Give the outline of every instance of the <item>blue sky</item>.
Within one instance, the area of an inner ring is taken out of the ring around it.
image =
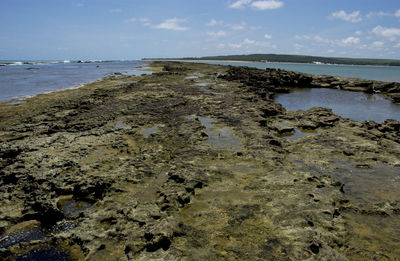
[[[299,54],[344,57],[363,57],[400,59],[400,0],[227,0],[29,0],[0,0],[0,60],[11,59],[137,59],[145,57],[177,57],[261,53]]]

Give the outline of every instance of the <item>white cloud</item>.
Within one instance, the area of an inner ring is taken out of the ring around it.
[[[372,32],[378,36],[380,36],[392,39],[393,40],[394,40],[396,36],[400,36],[400,28],[388,28],[380,26],[375,26],[377,27],[373,28]]]
[[[359,30],[354,33],[357,35],[362,35],[362,31]]]
[[[171,19],[167,19],[161,23],[157,25],[153,25],[150,27],[157,29],[171,30],[178,31],[185,31],[189,29],[188,27],[185,27],[179,24],[188,21],[185,19],[173,18]]]
[[[395,12],[395,16],[399,18],[400,18],[400,9],[399,9]]]
[[[393,46],[395,48],[400,48],[400,43],[398,43]]]
[[[239,0],[235,2],[230,5],[229,8],[233,8],[238,9],[243,8],[243,7],[251,2],[251,0]]]
[[[381,17],[386,16],[392,16],[393,14],[394,13],[389,13],[381,11],[377,12],[371,12],[366,15],[367,18],[369,19],[375,16]]]
[[[228,24],[227,26],[231,28],[233,30],[242,30],[246,28],[244,27],[248,24],[245,22],[240,23],[242,24]]]
[[[245,44],[253,44],[256,42],[253,40],[251,40],[247,38],[245,38],[242,43]]]
[[[384,46],[384,42],[380,41],[376,41],[372,43],[372,47],[379,48],[383,47]]]
[[[327,44],[332,42],[331,40],[327,39],[317,35],[318,36],[314,36],[313,38],[316,42],[321,43],[327,43]]]
[[[266,0],[262,1],[256,1],[251,4],[251,6],[259,10],[271,10],[281,8],[284,4],[283,2],[274,0]]]
[[[215,19],[211,19],[207,24],[204,25],[209,26],[213,26],[217,25],[217,21]]]
[[[296,43],[294,44],[293,45],[294,49],[298,50],[303,48],[304,46],[300,44]]]
[[[311,38],[311,36],[307,35],[295,35],[295,39],[298,40],[310,40]]]
[[[272,35],[268,34],[266,34],[265,33],[264,38],[268,39],[272,39]]]
[[[207,32],[207,35],[214,37],[223,37],[227,36],[227,33],[224,31],[220,31],[216,32]]]
[[[122,10],[117,8],[113,9],[110,9],[109,12],[112,13],[118,13],[122,12]]]
[[[242,47],[242,44],[232,44],[232,43],[228,45],[232,48],[236,48],[237,49]]]
[[[239,43],[234,43],[228,44],[228,46],[235,49],[244,48],[248,49],[256,47],[267,48],[275,49],[278,47],[274,44],[272,44],[268,42],[257,41],[246,38],[241,42]]]
[[[345,21],[354,23],[362,21],[362,18],[360,14],[360,11],[354,11],[351,13],[346,13],[345,11],[341,10],[340,11],[334,12],[331,15],[333,18],[340,19]]]
[[[358,45],[360,43],[360,39],[357,37],[349,36],[351,37],[348,37],[340,41],[342,42],[339,43],[342,43],[344,45]]]
[[[335,50],[331,49],[327,51],[329,54],[335,53]]]

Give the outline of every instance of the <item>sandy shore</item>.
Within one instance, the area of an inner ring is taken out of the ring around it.
[[[0,104],[0,259],[7,260],[47,257],[53,260],[362,260],[395,260],[400,258],[400,197],[399,186],[400,148],[399,121],[386,121],[381,124],[344,119],[323,108],[313,108],[307,111],[288,111],[272,99],[276,94],[307,85],[330,88],[340,85],[343,89],[370,92],[378,91],[396,102],[400,89],[396,84],[297,74],[283,71],[234,68],[214,65],[160,61],[150,63],[153,75],[111,77],[74,89],[35,96],[18,105]]]

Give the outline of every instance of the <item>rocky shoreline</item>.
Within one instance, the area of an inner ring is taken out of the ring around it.
[[[337,116],[331,110],[317,107],[306,111],[288,111],[273,99],[278,93],[287,92],[295,87],[333,88],[382,94],[399,103],[400,84],[301,74],[293,72],[165,61],[151,63],[152,75],[110,77],[77,89],[36,96],[16,105],[0,104],[0,236],[0,259],[5,260],[30,260],[38,257],[53,260],[319,260],[399,260],[400,194],[395,188],[400,184],[400,123],[391,119],[379,124],[371,121],[359,122]],[[372,180],[369,184],[364,175],[370,175]]]

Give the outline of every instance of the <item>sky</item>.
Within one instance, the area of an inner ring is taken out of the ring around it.
[[[159,0],[0,0],[0,60],[37,59],[41,60],[70,59],[128,59],[186,57],[259,53],[297,54],[338,57],[352,57],[400,59],[400,0]]]

